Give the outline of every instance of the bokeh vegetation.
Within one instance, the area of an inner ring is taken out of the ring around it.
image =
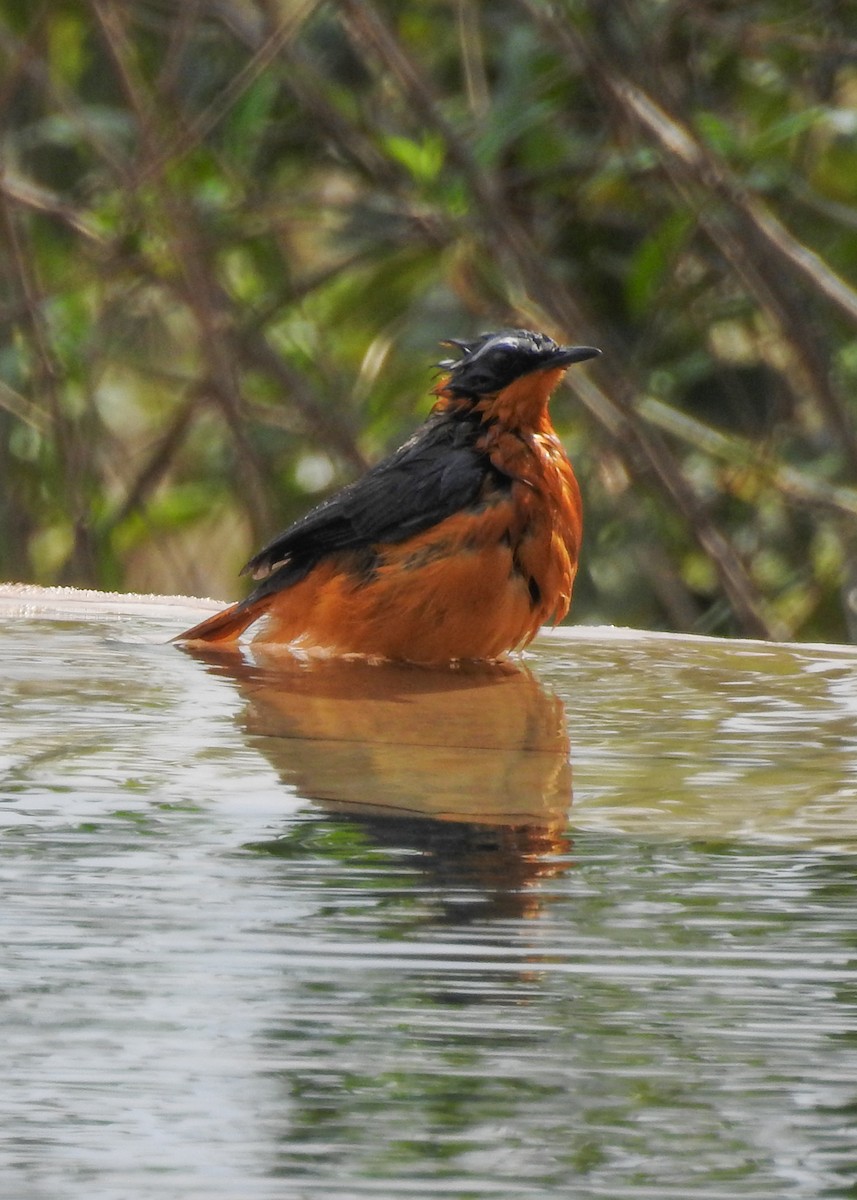
[[[572,372],[554,415],[578,469],[586,501],[587,537],[573,618],[664,628],[795,638],[851,639],[857,629],[857,441],[854,394],[857,375],[857,6],[848,2],[633,0],[182,0],[0,0],[0,226],[3,252],[0,303],[0,577],[46,583],[238,595],[237,569],[260,541],[405,437],[426,412],[439,339],[517,323],[603,347],[603,359]]]

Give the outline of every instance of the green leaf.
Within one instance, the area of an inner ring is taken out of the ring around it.
[[[691,215],[681,211],[672,215],[652,234],[641,243],[630,262],[626,276],[625,291],[629,310],[635,318],[644,315],[663,286],[666,276],[675,262],[693,224]]]
[[[438,135],[426,134],[420,142],[398,135],[389,135],[383,139],[383,147],[390,157],[402,165],[417,182],[428,183],[436,180],[443,166],[445,157],[445,144]]]
[[[701,111],[695,115],[694,124],[703,141],[714,151],[726,157],[731,157],[739,147],[739,138],[734,129],[724,117],[709,111]]]
[[[746,144],[745,153],[752,157],[768,154],[784,145],[824,120],[826,116],[826,110],[820,106],[814,106],[798,112],[791,113],[774,122]]]

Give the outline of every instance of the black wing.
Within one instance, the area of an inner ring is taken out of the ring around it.
[[[480,420],[446,413],[433,414],[410,440],[362,477],[316,507],[269,543],[243,569],[263,581],[247,601],[300,581],[323,558],[336,551],[365,549],[376,543],[396,543],[418,534],[477,501],[488,481],[505,490],[510,483],[474,445],[480,431]]]

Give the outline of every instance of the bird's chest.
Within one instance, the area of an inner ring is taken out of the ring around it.
[[[526,582],[542,620],[559,619],[568,609],[582,534],[582,519],[580,493],[571,465],[558,439],[553,433],[492,430],[484,446],[494,466],[511,480],[509,541],[515,567]]]
[[[569,461],[558,438],[553,433],[493,431],[484,439],[484,449],[496,469],[510,479],[516,527],[512,531],[513,539],[555,537],[566,543],[579,544],[581,531],[581,509],[579,489]]]

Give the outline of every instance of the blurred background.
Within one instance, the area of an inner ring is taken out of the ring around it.
[[[748,0],[740,5],[700,0],[345,0],[0,0],[0,579],[234,598],[243,592],[236,571],[263,540],[402,441],[428,412],[439,340],[514,323],[603,348],[602,360],[570,372],[553,412],[585,492],[587,531],[572,619],[664,629],[815,640],[857,640],[857,5],[841,0]]]

